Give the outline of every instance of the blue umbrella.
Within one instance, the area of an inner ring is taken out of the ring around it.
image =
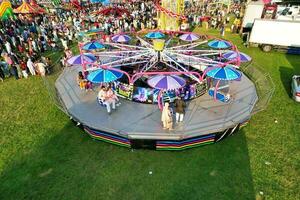
[[[127,42],[132,39],[131,38],[131,37],[127,35],[121,34],[117,34],[119,35],[116,35],[111,38],[113,40],[111,41],[118,42]]]
[[[150,39],[160,39],[165,37],[166,36],[162,33],[160,32],[150,32],[148,33],[144,36]]]
[[[224,40],[213,40],[209,42],[208,45],[210,47],[218,49],[225,49],[231,47],[232,45],[228,42]]]
[[[93,83],[106,83],[114,81],[122,77],[123,75],[123,73],[111,70],[101,69],[99,69],[89,74],[87,77],[88,80]]]
[[[225,53],[224,52],[223,57],[226,58],[228,60],[233,60],[238,58],[239,56],[240,62],[247,62],[251,61],[251,57],[247,55],[244,53],[233,51],[229,51]]]
[[[209,70],[206,74],[208,76],[215,79],[220,80],[235,80],[240,78],[241,77],[241,73],[236,70],[232,65],[227,65],[224,67],[216,67]]]
[[[91,50],[100,49],[104,49],[105,47],[104,45],[97,41],[93,41],[95,42],[90,42],[86,43],[83,47],[84,50]]]

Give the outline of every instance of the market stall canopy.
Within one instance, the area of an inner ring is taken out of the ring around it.
[[[9,19],[9,18],[14,16],[13,13],[12,7],[10,2],[7,0],[3,0],[0,5],[0,19],[3,20]]]
[[[107,7],[109,8],[105,8],[99,11],[93,12],[93,14],[100,15],[106,15],[104,16],[113,15],[119,17],[120,17],[124,14],[129,16],[130,14],[130,13],[127,9],[115,7]]]
[[[15,12],[13,13],[24,14],[37,14],[39,13],[38,10],[35,9],[35,8],[25,1],[23,1],[23,3],[17,8],[13,10]]]
[[[37,4],[35,0],[30,0],[30,5],[41,14],[46,13],[46,10],[42,8]]]

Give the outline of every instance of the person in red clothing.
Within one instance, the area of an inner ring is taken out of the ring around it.
[[[26,62],[23,60],[21,60],[20,65],[21,71],[22,69],[22,74],[24,78],[28,78],[27,67]]]
[[[24,47],[20,44],[18,44],[18,51],[21,53],[25,52],[24,51]]]

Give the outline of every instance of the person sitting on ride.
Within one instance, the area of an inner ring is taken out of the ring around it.
[[[101,87],[98,93],[98,99],[100,103],[104,103],[106,96],[106,91],[105,86],[101,86]]]
[[[109,88],[110,87],[106,88],[103,86],[102,86],[98,94],[98,97],[99,103],[105,105],[107,109],[107,111],[110,115],[111,111],[111,105],[112,103],[112,108],[115,109],[115,101],[113,97],[113,91]]]
[[[85,89],[86,83],[86,81],[84,77],[82,72],[80,70],[77,77],[77,83],[79,86],[81,90]]]

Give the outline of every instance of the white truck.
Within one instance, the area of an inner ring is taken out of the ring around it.
[[[247,4],[245,12],[243,19],[242,26],[243,29],[248,30],[246,29],[251,29],[253,25],[255,19],[260,19],[262,16],[264,9],[264,4],[261,0],[259,1],[251,2]]]
[[[271,19],[255,19],[250,36],[249,42],[251,46],[253,43],[262,47],[263,51],[268,52],[274,48],[281,49],[285,49],[291,53],[300,54],[300,21],[281,20]]]

